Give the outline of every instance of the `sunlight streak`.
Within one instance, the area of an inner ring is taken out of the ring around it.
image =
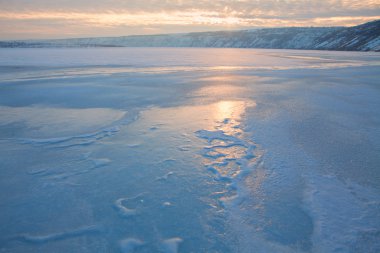
[[[380,16],[358,16],[354,17],[350,16],[329,17],[297,19],[264,18],[242,17],[236,13],[220,13],[213,11],[189,11],[161,12],[102,12],[98,13],[82,12],[58,12],[54,11],[48,12],[0,12],[0,20],[39,21],[48,21],[59,20],[69,22],[80,22],[81,25],[90,25],[100,27],[135,26],[148,25],[217,25],[247,27],[277,27],[321,25],[332,25],[347,26],[361,23],[376,19],[380,19]]]

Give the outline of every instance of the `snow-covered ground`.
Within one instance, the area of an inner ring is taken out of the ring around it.
[[[223,31],[173,34],[125,36],[119,37],[100,37],[46,40],[1,41],[0,42],[0,48],[67,48],[90,47],[173,47],[228,48],[260,48],[283,49],[335,50],[342,51],[380,51],[380,20],[376,20],[364,24],[352,27],[295,27],[273,28],[254,29],[235,31]]]
[[[0,49],[0,252],[129,252],[199,253],[226,252],[246,253],[257,252],[380,252],[380,55],[376,53],[330,52],[281,50],[158,48],[93,48],[89,49]]]

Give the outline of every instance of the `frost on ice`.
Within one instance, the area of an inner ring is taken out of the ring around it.
[[[376,53],[230,49],[166,49],[84,48],[78,49],[0,49],[0,252],[168,252],[376,252],[380,251],[380,188],[380,120],[380,92],[378,88],[380,57]]]

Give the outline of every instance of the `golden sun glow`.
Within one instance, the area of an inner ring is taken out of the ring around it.
[[[87,24],[92,24],[102,26],[134,25],[152,25],[156,24],[169,25],[212,24],[222,24],[235,25],[242,24],[243,20],[233,17],[218,17],[216,12],[175,12],[167,13],[163,12],[151,13],[140,12],[136,13],[117,13],[113,12],[101,13],[91,13],[69,12],[28,12],[24,13],[0,13],[0,18],[4,19],[25,20],[52,20],[56,19],[71,20],[75,20],[83,22]]]
[[[59,20],[68,20],[72,22],[80,22],[80,24],[91,25],[102,27],[112,27],[124,25],[130,26],[153,25],[217,25],[245,27],[254,26],[272,27],[283,26],[302,26],[306,24],[317,25],[351,25],[366,22],[375,19],[380,19],[380,16],[372,16],[368,17],[364,16],[350,17],[352,16],[328,17],[307,19],[288,20],[272,18],[244,18],[240,17],[234,13],[220,13],[213,11],[189,11],[159,12],[115,12],[111,11],[105,12],[59,12],[55,11],[45,12],[0,12],[0,19],[5,20],[44,20],[48,21]]]
[[[230,119],[234,119],[238,117],[243,113],[245,108],[244,103],[245,102],[227,101],[222,101],[216,104],[216,114],[218,119],[221,120]]]
[[[380,0],[361,1],[349,0],[336,1],[332,0],[309,1],[291,0],[257,0],[253,1],[241,0],[222,1],[190,0],[182,1],[174,0],[158,1],[154,0],[126,1],[116,0],[109,1],[91,0],[72,0],[58,1],[36,0],[32,1],[18,0],[0,1],[0,39],[33,38],[61,38],[90,36],[95,37],[133,35],[199,32],[270,27],[319,26],[352,26],[378,19],[380,19]]]

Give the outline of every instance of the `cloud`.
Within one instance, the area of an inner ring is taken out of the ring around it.
[[[141,0],[138,1],[132,0],[57,0],[53,1],[49,0],[11,0],[0,0],[0,5],[2,10],[11,11],[39,10],[52,11],[64,11],[94,12],[106,10],[112,11],[147,12],[158,12],[163,11],[167,12],[176,11],[186,11],[195,10],[225,12],[248,13],[284,13],[291,15],[302,15],[306,13],[313,14],[320,14],[332,11],[340,11],[344,13],[354,12],[358,10],[379,10],[380,6],[380,1],[376,0],[359,1],[355,0],[259,0],[216,0],[212,1],[206,0]]]
[[[22,36],[25,25],[32,27],[36,38],[48,35],[54,37],[81,36],[83,35],[94,36],[119,35],[197,31],[201,30],[234,29],[253,27],[310,26],[353,25],[380,18],[380,0],[363,1],[341,0],[322,0],[318,1],[304,0],[237,0],[233,1],[221,0],[210,1],[200,0],[196,1],[192,0],[142,0],[138,1],[122,0],[59,0],[53,1],[49,0],[16,0],[8,1],[0,0],[0,26],[2,38],[11,38],[13,28],[14,38],[30,36],[30,32]]]

